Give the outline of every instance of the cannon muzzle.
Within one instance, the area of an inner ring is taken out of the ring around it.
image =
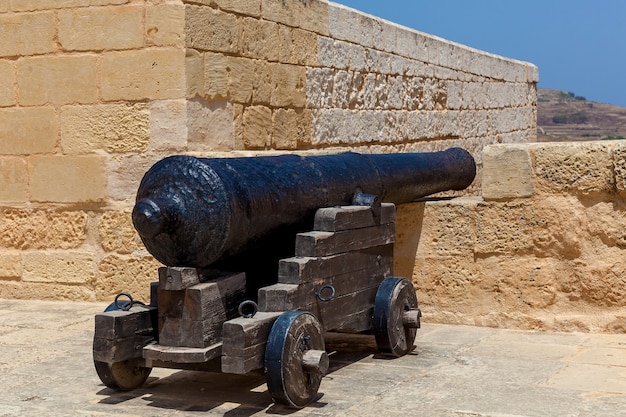
[[[453,148],[445,151],[429,153],[369,154],[346,153],[333,155],[311,156],[286,155],[243,158],[197,158],[189,156],[172,156],[159,161],[145,175],[141,182],[132,216],[133,223],[146,247],[155,258],[167,266],[184,266],[206,268],[221,260],[240,254],[277,230],[287,226],[311,223],[317,208],[351,204],[356,191],[379,197],[381,201],[401,204],[435,193],[448,190],[461,190],[468,187],[474,179],[476,171],[474,159],[466,150]]]

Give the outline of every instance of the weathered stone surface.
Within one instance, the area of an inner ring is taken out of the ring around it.
[[[187,144],[188,131],[187,124],[187,101],[181,99],[177,100],[172,100],[154,101],[150,104],[149,109],[150,142],[148,146],[150,150],[164,150],[171,151],[180,149],[184,149]]]
[[[76,203],[81,202],[100,202],[106,198],[106,187],[105,158],[98,155],[90,155],[86,156],[38,156],[32,158],[30,186],[30,193],[32,201],[45,202]]]
[[[613,145],[612,149],[613,159],[613,167],[615,178],[615,184],[617,191],[621,192],[626,191],[626,143],[623,141],[616,141]]]
[[[615,184],[612,172],[613,163],[610,154],[610,145],[596,142],[597,143],[571,143],[566,146],[559,144],[543,144],[534,146],[530,148],[535,160],[535,172],[539,179],[538,183],[541,192],[559,191],[586,194],[593,192],[611,192],[615,190]]]
[[[0,250],[0,256],[2,260],[0,263],[0,280],[17,280],[21,278],[22,274],[22,266],[21,259],[19,251],[11,250]]]
[[[0,157],[0,202],[5,203],[22,203],[27,201],[28,173],[28,169],[26,159],[15,157]]]
[[[101,67],[101,94],[104,101],[127,100],[143,100],[148,99],[153,100],[182,98],[186,96],[186,82],[184,74],[185,64],[185,51],[178,48],[153,48],[138,50],[103,53]]]
[[[17,102],[16,91],[14,87],[15,83],[15,73],[13,65],[10,60],[0,60],[0,106],[4,107],[13,105]]]
[[[286,2],[279,0],[262,0],[261,7],[261,17],[271,21],[284,24],[288,26],[304,29],[324,35],[328,35],[329,31],[328,25],[329,19],[329,10],[330,6],[328,2],[319,0],[305,1],[300,0],[291,2]]]
[[[79,247],[86,240],[87,226],[87,214],[83,211],[63,211],[19,209],[2,209],[0,213],[0,247],[23,250],[30,249],[70,249]]]
[[[56,50],[55,35],[55,14],[52,12],[40,12],[38,13],[21,14],[13,13],[0,16],[0,25],[3,29],[3,35],[0,39],[0,57],[19,56],[26,56],[38,54],[49,53]],[[32,29],[37,27],[37,31]]]
[[[86,54],[82,55],[67,55],[26,57],[16,62],[17,74],[17,80],[19,103],[24,106],[37,106],[51,104],[59,105],[75,103],[88,104],[98,102],[98,82],[97,67],[98,59],[95,55]]]
[[[97,300],[110,300],[116,295],[121,292],[128,292],[137,300],[149,301],[150,283],[158,280],[158,267],[163,266],[150,256],[134,256],[108,255],[99,263],[95,286],[95,292]]]
[[[56,145],[57,130],[58,128],[55,111],[52,107],[30,107],[28,108],[9,108],[0,110],[0,135],[2,139],[0,142],[0,154],[11,155],[23,155],[52,152]]]
[[[148,45],[161,46],[173,46],[184,47],[185,43],[184,35],[185,17],[185,9],[183,4],[168,4],[164,3],[145,7],[145,25],[146,41]]]
[[[187,120],[188,148],[192,151],[210,150],[211,151],[230,151],[234,149],[233,117],[233,107],[231,102],[224,100],[207,101],[200,99],[189,100],[187,106]]]
[[[494,145],[485,147],[483,155],[482,195],[485,200],[496,199],[502,199],[533,196],[534,191],[534,174],[532,168],[530,157],[527,147],[522,145]]]
[[[68,50],[81,51],[115,49],[134,49],[143,46],[144,42],[144,7],[136,5],[134,6],[94,7],[90,8],[66,9],[58,11],[59,27],[59,40],[63,49]]]
[[[102,247],[106,252],[110,252],[122,254],[128,254],[132,253],[136,250],[144,248],[141,241],[133,226],[131,216],[131,212],[125,211],[106,211],[101,216],[98,223],[98,230],[100,239],[100,243]]]
[[[239,45],[238,37],[239,33],[238,21],[236,15],[220,11],[212,8],[192,5],[186,5],[185,20],[185,30],[186,46],[204,51],[210,51],[234,53],[238,51]]]
[[[80,154],[93,152],[99,149],[103,149],[110,153],[127,152],[141,152],[147,150],[150,134],[150,113],[145,103],[138,103],[134,104],[101,104],[90,106],[66,106],[62,108],[60,116],[61,134],[61,148],[65,154]]]
[[[263,106],[251,106],[246,108],[243,115],[243,141],[246,149],[263,149],[271,143],[272,125],[272,113],[270,108]]]
[[[93,282],[95,275],[95,270],[94,253],[81,251],[51,251],[25,251],[22,255],[22,261],[23,267],[22,280],[25,282],[50,282],[62,284],[85,284]]]

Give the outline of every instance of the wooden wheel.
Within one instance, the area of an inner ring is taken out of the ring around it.
[[[312,313],[297,311],[289,311],[280,315],[273,325],[268,338],[265,356],[265,370],[268,389],[274,400],[295,408],[302,408],[311,402],[317,394],[323,375],[328,371],[329,361],[325,348],[321,325]]]
[[[98,361],[94,361],[96,371],[102,382],[108,387],[112,389],[127,391],[134,389],[142,385],[146,380],[151,372],[152,368],[136,366],[129,361],[125,361],[110,363]]]
[[[414,348],[413,344],[416,336],[416,329],[420,327],[420,321],[421,313],[418,307],[417,299],[414,288],[411,282],[404,278],[388,277],[380,285],[375,298],[373,328],[378,348],[381,353],[397,357],[404,356]]]

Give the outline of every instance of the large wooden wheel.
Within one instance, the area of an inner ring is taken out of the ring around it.
[[[383,280],[379,287],[375,298],[373,328],[377,345],[380,352],[387,355],[398,357],[404,356],[414,348],[414,342],[416,335],[416,329],[420,327],[420,320],[421,314],[419,309],[414,287],[411,282],[404,278],[390,277]]]
[[[328,371],[329,361],[325,348],[321,325],[313,314],[300,311],[289,311],[280,315],[271,329],[267,343],[265,357],[265,370],[268,389],[274,400],[295,408],[302,408],[311,402],[316,396],[323,376]]]
[[[136,388],[142,385],[147,379],[153,368],[136,366],[130,361],[125,361],[110,363],[98,361],[94,361],[95,369],[102,382],[109,388],[117,390],[128,391]]]

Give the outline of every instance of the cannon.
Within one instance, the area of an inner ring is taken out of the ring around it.
[[[471,155],[463,149],[453,148],[442,152],[364,155],[355,153],[309,156],[288,155],[238,158],[200,158],[176,155],[159,161],[146,173],[139,187],[131,219],[147,250],[165,266],[158,269],[158,282],[152,283],[149,305],[138,302],[124,292],[96,318],[93,351],[96,370],[104,385],[125,391],[143,385],[153,367],[205,370],[242,374],[263,370],[272,399],[300,409],[314,400],[329,363],[323,335],[328,332],[373,333],[380,352],[397,358],[411,352],[421,317],[413,284],[407,279],[393,276],[393,247],[395,236],[395,204],[406,203],[441,191],[466,189],[474,179],[477,168]]]

